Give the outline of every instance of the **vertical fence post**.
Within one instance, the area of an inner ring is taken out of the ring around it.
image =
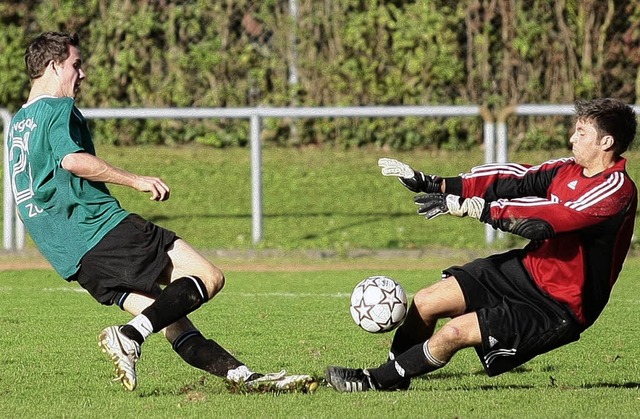
[[[497,119],[496,138],[496,162],[501,163],[506,163],[508,160],[508,141],[507,118],[515,112],[515,108],[512,106],[508,106],[508,107],[499,112]],[[498,237],[502,241],[505,237],[505,232],[499,230]]]
[[[484,143],[484,160],[485,164],[491,163],[495,162],[495,125],[493,115],[490,110],[485,107],[481,107],[480,113],[484,121],[484,129],[483,133]],[[490,224],[485,224],[485,243],[489,244],[493,243],[495,236],[495,230]]]
[[[6,109],[0,109],[0,113],[3,123],[3,244],[5,250],[13,250],[15,244],[14,225],[16,216],[15,211],[14,202],[11,190],[11,180],[9,168],[9,155],[8,140],[12,116]]]
[[[261,131],[261,118],[257,112],[250,116],[250,136],[251,158],[252,203],[252,238],[253,244],[258,244],[262,239],[262,186]]]
[[[496,145],[496,162],[503,163],[508,161],[508,155],[507,122],[508,117],[514,113],[515,109],[512,105],[500,111],[498,115],[497,120]]]

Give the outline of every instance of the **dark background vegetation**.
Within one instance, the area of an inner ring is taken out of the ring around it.
[[[88,77],[77,103],[81,107],[196,107],[446,105],[469,104],[485,106],[495,115],[507,106],[520,103],[561,104],[608,95],[636,104],[640,90],[640,0],[426,0],[418,1],[382,0],[298,0],[298,18],[292,17],[289,0],[238,1],[28,0],[19,2],[0,1],[0,106],[15,111],[25,100],[29,85],[24,71],[23,52],[30,39],[45,30],[77,31],[81,36]],[[309,145],[335,145],[346,148],[370,145],[398,150],[443,148],[455,150],[472,148],[482,141],[482,122],[459,118],[436,119],[424,118],[271,120],[265,120],[264,143],[290,146]],[[199,143],[219,147],[247,145],[247,121],[219,120],[197,121],[159,120],[121,120],[93,121],[96,141],[118,145]],[[510,123],[510,135],[520,148],[552,148],[564,145],[568,127],[564,118],[544,118],[544,125],[531,116]]]

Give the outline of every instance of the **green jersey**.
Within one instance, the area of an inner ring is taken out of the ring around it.
[[[95,155],[95,150],[85,118],[75,106],[73,99],[44,96],[25,104],[13,118],[9,132],[8,148],[10,173],[14,197],[19,214],[29,234],[41,252],[63,278],[68,279],[78,271],[82,257],[128,214],[110,193],[104,183],[91,181],[74,175],[61,167],[61,160],[70,153],[85,152]]]

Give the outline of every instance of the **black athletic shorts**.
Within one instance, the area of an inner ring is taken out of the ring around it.
[[[540,290],[525,269],[521,261],[524,254],[522,250],[514,250],[506,253],[475,260],[461,267],[451,267],[443,272],[443,276],[455,276],[463,292],[466,303],[466,312],[477,312],[483,344],[475,349],[486,372],[491,377],[510,370],[526,362],[539,355],[579,339],[582,328],[569,309]]]
[[[152,296],[157,295],[160,291],[160,287],[156,282],[162,272],[170,261],[167,251],[178,237],[174,232],[167,230],[152,223],[135,214],[130,214],[114,228],[93,248],[82,257],[79,271],[70,280],[75,280],[99,302],[105,305],[117,304],[121,307],[124,300],[129,293],[136,292]]]

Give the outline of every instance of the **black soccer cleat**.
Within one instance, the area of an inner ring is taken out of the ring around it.
[[[346,368],[335,366],[331,366],[326,369],[325,376],[327,383],[337,391],[342,392],[361,392],[373,390],[377,390],[367,370]]]

